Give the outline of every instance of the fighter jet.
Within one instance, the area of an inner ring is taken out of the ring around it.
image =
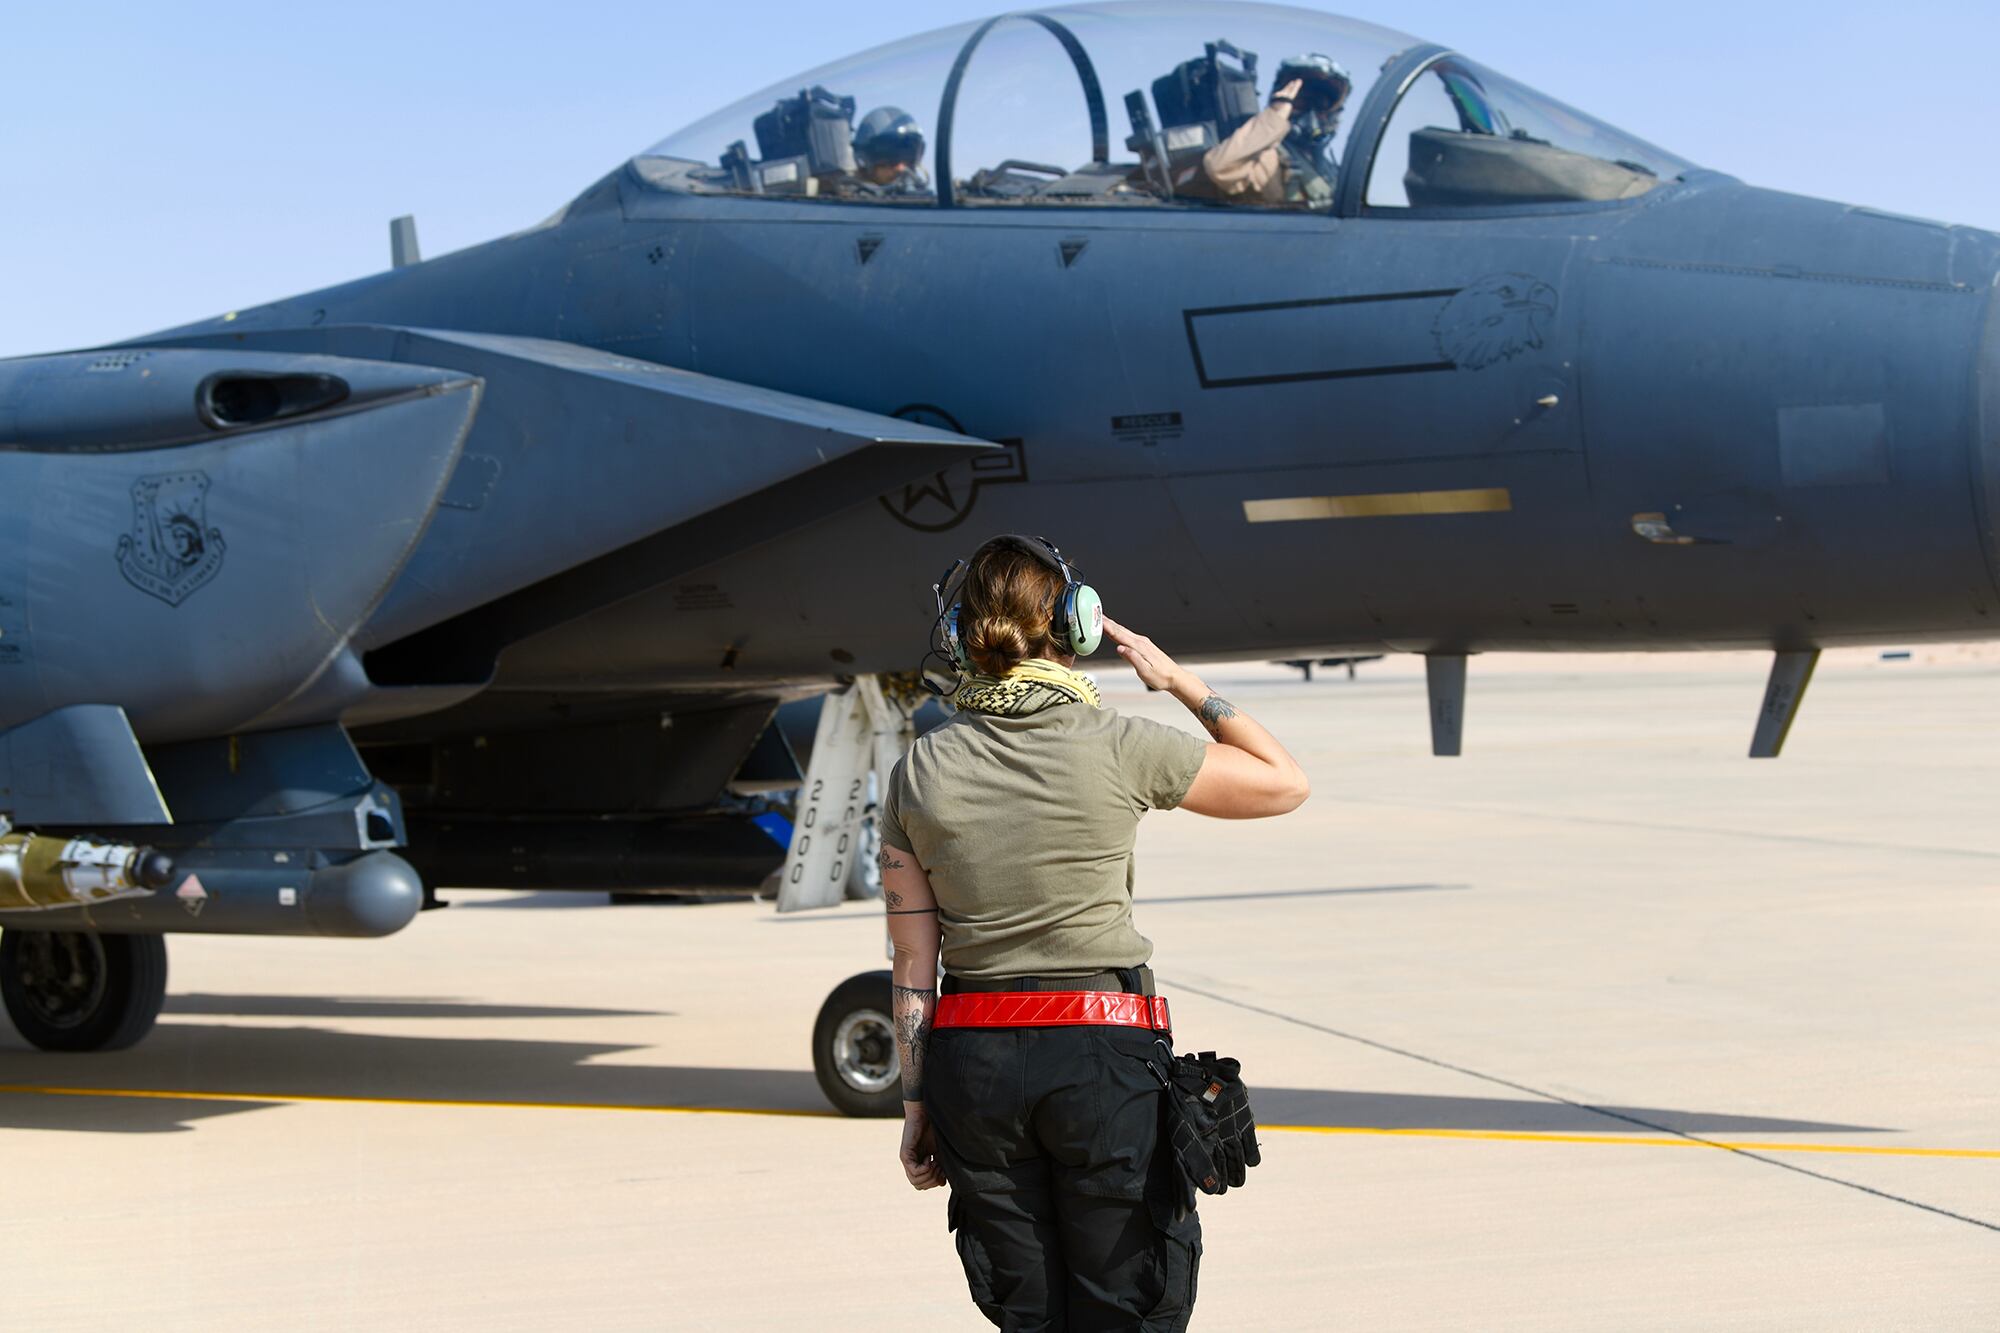
[[[0,555],[1,998],[30,1042],[97,1050],[138,1040],[161,1005],[167,932],[382,935],[410,921],[434,884],[618,888],[760,882],[780,868],[785,907],[827,902],[850,879],[869,780],[904,738],[936,572],[992,531],[1050,533],[1128,620],[1189,656],[1303,660],[1425,653],[1436,750],[1457,752],[1468,657],[1484,650],[1765,648],[1775,654],[1752,753],[1775,755],[1823,645],[1994,637],[2000,402],[1992,312],[2000,239],[1986,232],[1763,190],[1680,159],[1440,45],[1312,11],[1237,4],[1097,4],[1021,13],[926,34],[778,82],[637,154],[527,231],[426,261],[399,220],[388,271],[111,346],[0,363],[0,483],[17,498]],[[843,1110],[895,1106],[884,972],[843,985],[815,1029],[815,1064]],[[781,704],[828,695],[807,757],[771,722]]]

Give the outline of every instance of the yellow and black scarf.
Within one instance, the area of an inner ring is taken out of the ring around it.
[[[1001,716],[1026,716],[1050,707],[1074,703],[1086,703],[1093,707],[1101,706],[1100,692],[1088,676],[1047,659],[1028,658],[997,678],[980,672],[968,675],[949,699],[954,708]]]

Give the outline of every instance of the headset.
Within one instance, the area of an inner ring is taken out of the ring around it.
[[[1037,559],[1062,576],[1064,586],[1051,609],[1051,621],[1059,645],[1079,657],[1091,654],[1101,643],[1104,616],[1101,598],[1095,588],[1080,580],[1078,571],[1046,537],[1008,534],[990,540],[989,544],[1004,543]],[[933,586],[936,616],[931,654],[945,658],[959,676],[969,675],[974,668],[959,627],[962,606],[955,598],[970,567],[967,560],[959,557],[945,571]],[[925,677],[926,684],[936,693],[948,693]]]

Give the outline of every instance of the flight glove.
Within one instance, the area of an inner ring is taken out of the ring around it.
[[[1173,1057],[1165,1068],[1152,1060],[1147,1063],[1163,1084],[1171,1149],[1183,1183],[1184,1206],[1191,1205],[1193,1190],[1218,1195],[1246,1183],[1248,1168],[1261,1163],[1253,1117],[1237,1060],[1205,1052]]]

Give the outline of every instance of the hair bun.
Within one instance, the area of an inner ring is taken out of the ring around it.
[[[967,651],[976,666],[984,673],[996,676],[1003,675],[1031,655],[1031,649],[1027,636],[1017,621],[1007,616],[985,615],[973,620],[966,634]]]
[[[1003,675],[1028,657],[1053,655],[1058,649],[1051,637],[1051,617],[1064,585],[1061,575],[1011,537],[991,538],[972,556],[962,588],[961,632],[967,656],[978,671],[995,676]]]

